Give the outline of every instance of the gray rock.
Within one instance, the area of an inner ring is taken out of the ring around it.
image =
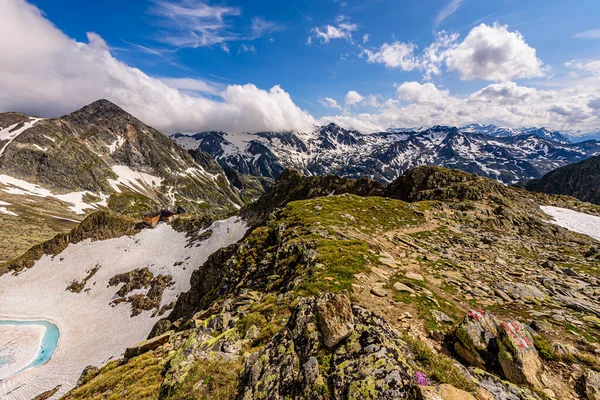
[[[308,361],[304,363],[302,367],[304,375],[305,380],[308,385],[312,385],[319,376],[319,366],[318,361],[316,357],[313,356],[308,359]]]
[[[401,292],[407,292],[412,294],[416,293],[415,290],[404,284],[400,282],[396,282],[395,284],[394,282],[393,288]]]
[[[405,275],[406,278],[419,281],[424,281],[424,277],[420,274],[412,272],[407,272]]]
[[[592,370],[588,370],[584,375],[585,385],[585,392],[588,400],[600,400],[600,373]]]
[[[388,295],[386,291],[381,288],[381,287],[376,286],[372,288],[370,292],[374,295],[378,297],[385,297]]]
[[[431,313],[438,322],[451,324],[454,323],[454,319],[450,317],[442,312],[437,310],[431,310]]]
[[[554,297],[554,298],[566,306],[570,308],[578,311],[582,311],[592,313],[599,317],[600,317],[600,306],[583,299],[575,298],[563,295],[558,295]]]
[[[534,301],[538,302],[546,300],[546,295],[538,288],[534,286],[521,283],[506,282],[502,285],[501,289],[505,292],[512,298],[516,300],[530,301]]]
[[[542,364],[537,351],[534,345],[533,339],[525,325],[515,321],[510,321],[501,324],[498,329],[498,334],[497,341],[499,349],[499,361],[506,378],[511,382],[517,384],[526,384],[541,390],[545,387],[541,382],[540,377],[542,370]]]
[[[328,294],[320,297],[317,301],[317,312],[319,328],[323,336],[324,343],[328,347],[333,347],[341,341],[349,336],[354,330],[354,321],[349,294],[345,291],[334,295]]]
[[[252,324],[247,330],[244,337],[246,339],[253,340],[259,337],[260,331],[258,327],[255,326],[257,325]]]
[[[464,360],[473,365],[480,368],[494,368],[497,363],[496,359],[497,349],[496,337],[499,323],[494,316],[484,311],[471,310],[456,329],[454,334],[456,338],[455,346],[455,350]]]
[[[124,354],[124,359],[129,359],[140,355],[150,351],[154,350],[163,345],[169,342],[171,337],[172,331],[166,333],[148,340],[143,341],[139,343],[134,346],[127,348]]]

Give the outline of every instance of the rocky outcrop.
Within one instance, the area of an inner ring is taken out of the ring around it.
[[[567,165],[549,172],[539,179],[532,180],[526,183],[526,189],[537,192],[541,192],[549,194],[560,194],[572,196],[582,201],[586,201],[596,204],[600,204],[600,156],[596,156],[579,162],[574,164]]]
[[[600,373],[592,370],[588,370],[584,375],[585,387],[585,393],[588,399],[589,400],[600,400]]]
[[[455,331],[456,340],[454,345],[454,349],[459,356],[472,365],[481,368],[492,370],[497,369],[497,355],[498,347],[496,343],[498,332],[499,321],[492,315],[484,311],[474,310],[469,311]]]
[[[515,321],[510,321],[501,324],[498,330],[498,337],[497,339],[499,350],[498,358],[505,376],[512,382],[518,384],[525,384],[540,389],[544,388],[540,378],[542,370],[542,364],[534,344],[533,338],[524,325]]]
[[[454,349],[459,356],[473,366],[504,375],[510,382],[521,385],[527,385],[539,389],[545,388],[540,379],[542,371],[542,362],[536,349],[534,340],[530,332],[530,328],[516,321],[499,322],[493,315],[483,311],[470,311],[454,332],[455,341]]]
[[[318,325],[324,341],[325,346],[330,348],[334,346],[342,340],[350,336],[354,330],[354,318],[352,312],[350,300],[349,296],[347,292],[343,292],[335,295],[329,295],[319,298],[317,305]]]
[[[247,359],[242,377],[242,391],[239,397],[245,400],[261,399],[267,392],[270,399],[304,398],[311,399],[343,398],[356,399],[407,399],[414,395],[415,388],[411,376],[411,369],[404,360],[408,351],[393,329],[385,321],[363,308],[353,305],[351,312],[354,316],[354,329],[348,337],[341,339],[329,349],[325,344],[326,340],[320,329],[326,316],[341,321],[347,321],[346,296],[327,294],[317,299],[309,298],[300,301],[288,323],[264,348]],[[328,314],[322,314],[323,304],[327,304]],[[346,317],[336,316],[335,310],[339,310]]]

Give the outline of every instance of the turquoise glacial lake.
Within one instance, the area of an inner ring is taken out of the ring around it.
[[[45,320],[34,320],[30,321],[18,320],[0,320],[0,325],[39,325],[45,327],[45,331],[37,357],[30,363],[14,374],[16,374],[25,370],[42,366],[50,360],[57,348],[60,335],[59,328],[54,324]],[[4,360],[0,359],[0,364],[1,366]]]

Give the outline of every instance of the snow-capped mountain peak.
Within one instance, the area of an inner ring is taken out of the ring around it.
[[[367,177],[388,183],[409,168],[421,165],[437,165],[460,169],[497,179],[505,183],[512,183],[539,177],[550,170],[600,153],[600,143],[596,141],[572,144],[544,128],[526,128],[520,129],[502,128],[492,125],[474,124],[459,128],[439,125],[418,131],[396,129],[374,134],[363,134],[331,123],[308,133],[286,132],[269,132],[236,134],[207,132],[192,135],[176,134],[172,137],[183,147],[207,152],[214,156],[220,164],[244,174],[275,178],[286,168],[295,168],[309,175],[335,174],[350,177]]]

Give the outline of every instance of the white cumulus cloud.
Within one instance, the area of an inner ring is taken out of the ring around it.
[[[491,26],[482,24],[472,29],[463,42],[445,51],[443,57],[449,70],[457,71],[461,79],[466,80],[482,79],[492,81],[505,81],[514,79],[539,77],[544,75],[541,61],[537,58],[536,50],[528,45],[521,34],[517,31],[513,32],[509,31],[507,27],[496,23]]]
[[[342,110],[342,108],[337,102],[335,99],[328,97],[324,98],[319,101],[323,106],[330,108],[334,108],[337,109]]]
[[[450,34],[443,31],[436,34],[436,40],[419,54],[415,53],[417,48],[414,44],[401,42],[385,43],[379,48],[362,49],[361,56],[366,55],[368,63],[380,63],[389,68],[395,68],[407,71],[420,69],[428,80],[434,75],[441,74],[443,65],[450,71],[456,71],[462,80],[473,80],[478,79],[492,81],[503,81],[544,76],[544,67],[542,61],[537,58],[536,50],[527,44],[519,31],[510,32],[506,26],[495,23],[491,25],[482,24],[472,29],[463,41],[459,41],[459,35],[455,33]]]
[[[396,41],[390,44],[385,43],[378,49],[371,50],[369,49],[364,49],[361,54],[366,55],[368,63],[380,63],[389,68],[398,68],[405,71],[413,70],[419,66],[419,62],[414,53],[416,46],[410,43],[405,43]]]
[[[183,131],[220,130],[233,132],[250,131],[294,130],[305,131],[313,129],[314,118],[295,104],[288,93],[278,86],[265,91],[253,85],[232,85],[221,88],[200,80],[183,78],[173,79],[151,77],[140,70],[129,66],[113,57],[104,40],[98,34],[88,33],[88,43],[78,42],[68,37],[44,17],[38,8],[22,0],[1,0],[0,5],[0,54],[4,55],[0,64],[0,111],[16,110],[42,116],[58,116],[75,110],[97,99],[105,98],[115,103],[146,123],[166,132]],[[190,92],[213,94],[222,97],[219,102]]]
[[[378,111],[374,113],[345,114],[322,117],[320,123],[335,122],[347,128],[354,129],[367,133],[381,131],[391,127],[405,127],[443,125],[459,126],[472,123],[493,124],[512,127],[529,126],[544,126],[551,129],[577,131],[581,134],[596,130],[600,124],[600,70],[596,69],[596,61],[586,63],[574,62],[570,67],[586,74],[568,82],[564,88],[545,90],[518,85],[514,82],[492,83],[466,96],[452,95],[449,90],[440,88],[430,82],[423,83],[412,81],[396,85],[396,98],[391,98],[381,103]]]
[[[348,22],[346,17],[341,16],[336,19],[336,24],[332,25],[327,25],[323,27],[316,27],[311,30],[311,34],[307,41],[308,45],[312,44],[312,38],[320,39],[322,43],[328,43],[332,40],[339,39],[343,39],[352,42],[352,33],[358,30],[358,25]]]
[[[346,96],[345,99],[345,104],[348,105],[355,105],[363,101],[364,97],[359,94],[358,92],[354,91],[349,91]]]

